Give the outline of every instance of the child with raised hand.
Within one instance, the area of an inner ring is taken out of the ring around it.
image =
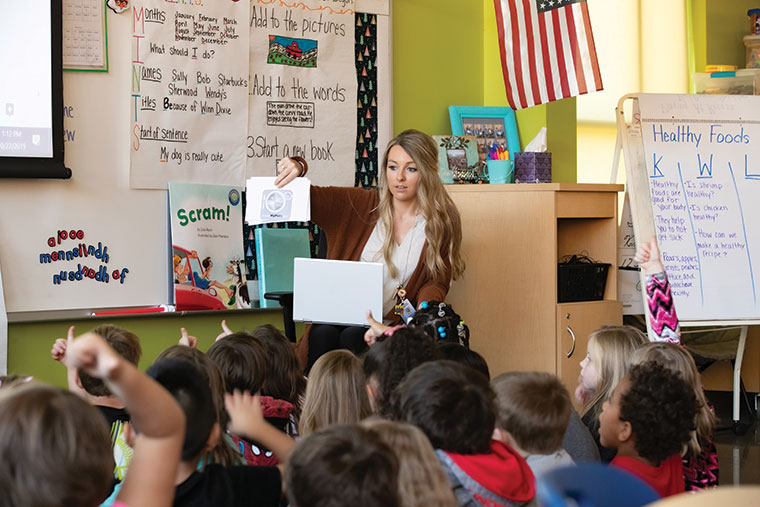
[[[67,378],[69,390],[93,404],[103,415],[110,431],[115,463],[114,475],[117,480],[123,480],[125,474],[130,462],[133,451],[126,441],[124,434],[125,426],[130,420],[130,416],[125,407],[124,402],[112,393],[103,381],[73,367],[67,366]],[[138,365],[142,352],[139,338],[133,333],[125,329],[109,324],[105,324],[94,328],[92,332],[100,337],[119,355],[134,366]],[[57,339],[54,343],[51,353],[53,358],[66,364],[65,358],[68,345],[74,339],[74,326],[70,326],[66,339]]]
[[[531,501],[535,494],[535,480],[530,468],[523,458],[507,444],[493,439],[496,416],[495,396],[486,377],[473,369],[451,361],[444,360],[423,363],[410,372],[393,393],[393,419],[413,424],[423,431],[434,448],[460,506],[472,507],[482,505],[493,507],[523,505]]]
[[[215,417],[211,391],[194,365],[180,358],[168,358],[154,363],[146,372],[153,377],[174,396],[186,415],[188,423],[182,450],[181,462],[172,481],[176,486],[174,506],[201,506],[234,505],[278,506],[282,491],[280,470],[276,467],[224,466],[209,463],[202,472],[197,470],[198,461],[203,454],[214,447],[220,436],[220,427]],[[279,454],[280,459],[285,460],[295,445],[294,441],[266,423],[261,412],[258,398],[237,390],[225,396],[225,406],[230,417],[230,430],[262,442]]]
[[[314,432],[335,424],[349,424],[356,423],[371,415],[371,410],[362,363],[354,354],[346,350],[338,349],[326,353],[315,362],[311,370],[307,384],[304,405],[299,425],[299,436],[305,437]]]
[[[571,402],[568,392],[556,376],[543,372],[510,372],[500,375],[491,381],[491,385],[496,395],[497,413],[494,437],[509,445],[524,458],[537,478],[544,474],[557,468],[575,465],[574,461],[562,447],[571,412]]]
[[[696,429],[692,431],[690,439],[683,454],[683,470],[685,485],[687,491],[704,489],[719,486],[719,467],[716,447],[713,435],[716,419],[714,414],[710,407],[701,384],[700,374],[690,354],[683,347],[670,343],[657,342],[647,344],[637,349],[634,353],[631,361],[633,365],[649,362],[654,362],[679,374],[692,389],[698,404],[698,409],[696,417]]]
[[[645,275],[647,301],[650,324],[655,336],[655,341],[662,341],[680,344],[680,327],[672,297],[670,284],[661,261],[656,236],[653,236],[649,242],[637,242],[637,250],[634,258]]]
[[[697,408],[697,402],[693,390],[677,373],[653,362],[646,362],[632,367],[629,374],[618,383],[610,400],[604,403],[604,408],[600,418],[600,435],[602,444],[607,447],[617,449],[617,455],[610,464],[625,470],[646,482],[662,497],[678,494],[685,490],[680,452],[690,440]]]
[[[31,383],[0,394],[0,452],[5,464],[0,470],[0,505],[81,506],[89,507],[97,505],[107,496],[113,481],[113,454],[107,428],[97,410],[75,394],[42,384]],[[184,431],[184,417],[178,405],[164,389],[121,357],[98,335],[89,333],[67,343],[64,361],[67,367],[75,368],[103,381],[110,391],[123,400],[135,426],[140,427],[141,435],[135,444],[129,475],[125,476],[117,501],[119,506],[171,506],[174,490],[173,483],[178,464]]]

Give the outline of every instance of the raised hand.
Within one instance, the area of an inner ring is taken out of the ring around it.
[[[233,333],[233,331],[227,326],[226,321],[227,320],[222,320],[221,324],[222,330],[222,332],[216,337],[215,341],[218,341],[223,338]]]
[[[637,242],[637,250],[634,259],[644,272],[646,274],[652,274],[661,272],[665,272],[660,257],[660,253],[657,242],[656,236],[653,236],[649,242]]]
[[[370,325],[370,326],[365,333],[364,340],[368,346],[373,346],[377,342],[377,338],[381,336],[384,332],[391,328],[385,325],[380,322],[376,321],[373,317],[371,311],[367,311],[367,321]]]
[[[74,339],[67,345],[66,356],[66,365],[74,368],[78,368],[95,377],[103,379],[109,379],[113,376],[115,371],[123,361],[113,349],[98,335],[91,333],[87,333],[78,339]],[[73,327],[70,332],[73,334]]]
[[[197,338],[194,336],[188,334],[186,328],[182,327],[181,330],[181,337],[179,341],[179,345],[183,345],[192,348],[197,348]]]
[[[55,341],[51,350],[51,355],[54,360],[62,362],[64,364],[66,364],[66,352],[68,347],[72,341],[74,337],[74,326],[70,326],[68,330],[67,339],[60,338]]]

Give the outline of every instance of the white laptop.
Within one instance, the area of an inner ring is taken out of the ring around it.
[[[383,264],[373,263],[301,258],[295,258],[294,263],[294,300],[293,317],[294,321],[355,326],[367,326],[366,312],[370,309],[376,321],[383,318],[382,299]]]

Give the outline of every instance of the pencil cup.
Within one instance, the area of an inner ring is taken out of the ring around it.
[[[494,184],[514,183],[514,164],[512,160],[487,160],[487,166],[489,179],[489,183]]]

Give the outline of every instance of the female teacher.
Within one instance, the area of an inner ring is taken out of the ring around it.
[[[328,259],[383,263],[383,319],[386,324],[400,323],[402,307],[417,308],[421,302],[431,300],[444,301],[451,279],[456,279],[463,273],[465,265],[460,252],[462,234],[459,212],[439,179],[438,150],[433,138],[418,130],[406,130],[390,141],[383,157],[383,170],[378,172],[378,189],[366,189],[343,187],[311,187],[311,218],[326,234]],[[315,324],[303,339],[308,339],[308,368],[323,354],[336,348],[346,348],[357,354],[367,348],[364,340],[365,328]],[[281,159],[278,166],[279,175],[274,183],[281,188],[297,177],[305,174],[308,169],[304,159]],[[336,304],[340,304],[340,296],[336,295]]]

